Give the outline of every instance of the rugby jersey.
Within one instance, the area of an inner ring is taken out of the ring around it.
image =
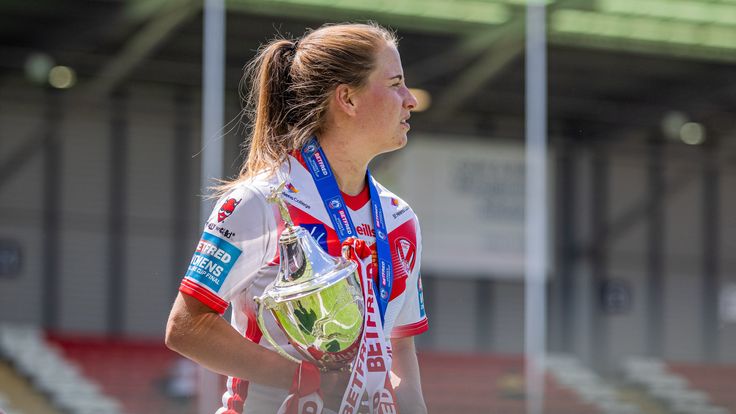
[[[275,174],[256,176],[239,184],[218,200],[207,222],[179,290],[197,299],[218,313],[223,314],[228,306],[232,306],[231,324],[239,332],[250,340],[271,349],[256,321],[256,309],[254,301],[275,278],[279,268],[278,239],[285,226],[277,207],[267,202],[267,197],[282,182],[286,182],[283,196],[294,224],[305,228],[323,249],[333,256],[340,255],[341,245],[316,186],[299,153],[289,158]],[[388,338],[412,336],[424,332],[428,327],[424,306],[420,274],[421,236],[417,218],[408,204],[379,184],[377,188],[387,227],[392,256],[394,279],[390,299],[385,313],[384,332]],[[228,389],[223,396],[223,407],[216,413],[221,414],[275,412],[287,395],[285,390],[248,383],[244,380],[230,377],[227,382]],[[367,184],[363,191],[355,196],[342,194],[358,236],[375,250],[375,237],[371,215],[370,193]],[[286,338],[270,315],[266,314],[265,319],[270,333],[279,345],[296,358],[302,359],[301,355],[289,345]]]

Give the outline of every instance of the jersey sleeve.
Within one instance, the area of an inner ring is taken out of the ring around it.
[[[406,297],[402,307],[397,316],[395,324],[391,334],[391,338],[398,338],[418,335],[424,332],[428,329],[428,319],[425,311],[421,278],[420,271],[422,246],[421,248],[421,235],[418,222],[415,217],[417,253],[416,263],[407,280]]]
[[[257,272],[266,262],[271,240],[271,233],[275,226],[275,221],[272,212],[261,193],[250,187],[242,185],[221,198],[216,204],[206,223],[205,227],[179,288],[180,292],[192,296],[220,314],[224,313],[233,297],[250,283]]]

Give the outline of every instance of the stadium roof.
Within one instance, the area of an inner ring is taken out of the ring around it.
[[[570,135],[582,131],[591,136],[619,136],[657,129],[663,117],[673,110],[681,111],[721,135],[734,134],[732,108],[736,107],[736,0],[549,0],[549,111],[551,133]],[[234,92],[243,66],[261,42],[279,32],[285,35],[300,35],[305,28],[318,26],[324,21],[359,21],[371,19],[398,30],[408,84],[430,91],[434,101],[428,112],[415,115],[425,130],[516,138],[523,136],[524,89],[524,0],[229,0],[227,27],[227,83]],[[103,95],[128,81],[197,86],[201,83],[202,0],[7,0],[0,3],[0,75],[7,80],[21,77],[30,55],[40,52],[52,57],[54,62],[75,68],[80,80],[78,88],[90,94]]]

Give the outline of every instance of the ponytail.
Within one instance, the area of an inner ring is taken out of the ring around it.
[[[251,88],[247,97],[246,106],[252,114],[252,126],[249,155],[239,175],[245,175],[247,171],[258,172],[269,166],[275,166],[280,164],[284,148],[288,146],[288,116],[292,92],[290,87],[292,82],[290,72],[296,51],[295,43],[284,39],[274,41],[262,48],[255,59],[248,65],[244,79],[250,79]]]
[[[249,137],[246,141],[247,158],[236,179],[219,187],[220,193],[228,190],[241,181],[262,172],[273,173],[287,158],[290,153],[301,148],[312,136],[319,133],[324,124],[330,97],[338,85],[345,84],[358,88],[364,85],[375,66],[375,54],[387,44],[397,44],[394,34],[375,24],[341,24],[328,25],[307,33],[299,40],[276,39],[260,48],[255,59],[247,65],[241,83],[241,97],[244,101],[243,114],[249,118]]]

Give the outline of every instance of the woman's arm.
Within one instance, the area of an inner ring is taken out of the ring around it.
[[[248,340],[236,331],[227,321],[214,311],[191,296],[179,293],[171,310],[166,329],[166,345],[173,350],[217,373],[244,379],[261,384],[287,389],[291,386],[293,376],[298,364],[283,357],[276,353]]]
[[[426,414],[427,410],[422,393],[419,368],[413,336],[391,339],[393,356],[392,367],[392,380],[400,412],[403,414]]]
[[[261,384],[287,389],[291,387],[298,364],[243,337],[217,313],[191,296],[179,293],[176,299],[169,317],[166,330],[166,345],[171,349],[213,371],[221,374],[235,377]],[[326,406],[335,410],[339,407],[340,401],[349,379],[349,372],[329,372],[321,374],[321,388]]]

